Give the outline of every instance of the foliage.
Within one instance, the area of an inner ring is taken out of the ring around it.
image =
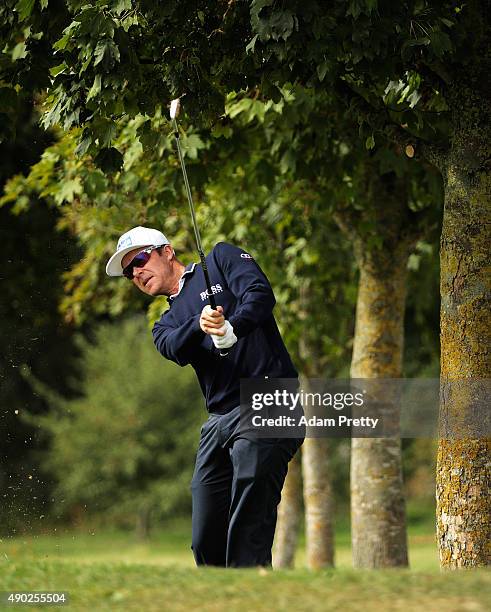
[[[414,253],[410,256],[408,264],[408,280],[405,321],[405,333],[403,371],[405,377],[439,378],[440,369],[440,342],[439,331],[440,299],[439,284],[440,276],[438,235],[439,237],[439,228],[434,233],[432,241],[422,240],[418,242]]]
[[[476,0],[460,5],[446,1],[412,0],[406,3],[366,0],[330,3],[329,11],[321,0],[218,2],[205,5],[195,0],[181,0],[163,5],[143,0],[48,0],[40,2],[10,0],[2,12],[6,24],[0,32],[3,51],[1,57],[5,98],[12,97],[12,87],[48,87],[44,125],[62,124],[65,129],[81,125],[80,152],[100,153],[99,164],[108,169],[118,167],[122,161],[114,144],[121,117],[159,116],[171,98],[186,92],[186,106],[192,117],[205,125],[213,124],[223,112],[226,92],[251,89],[257,86],[261,96],[279,102],[283,85],[296,82],[320,92],[329,90],[348,107],[359,123],[362,140],[371,148],[379,132],[404,140],[404,131],[438,142],[445,134],[448,108],[455,106],[451,86],[481,57],[486,41],[482,2]]]
[[[175,227],[176,247],[186,243],[184,225],[181,229],[180,240],[177,229],[181,222],[176,213],[176,190],[173,183],[180,178],[175,158],[170,161],[167,174],[162,173],[163,165],[157,154],[152,160],[144,157],[136,132],[143,119],[139,118],[127,126],[119,138],[125,154],[125,171],[106,177],[95,165],[91,156],[76,157],[76,134],[68,133],[60,136],[59,141],[46,149],[39,162],[33,166],[28,176],[18,175],[9,181],[1,204],[12,204],[15,212],[28,211],[33,201],[40,197],[59,208],[61,215],[57,228],[70,231],[85,249],[86,256],[78,261],[64,278],[66,296],[61,305],[67,321],[81,323],[86,319],[89,311],[93,315],[107,313],[115,317],[125,308],[140,308],[149,302],[133,291],[130,284],[107,279],[104,268],[119,235],[133,225],[153,223],[164,226],[170,233]],[[162,138],[162,152],[170,149],[171,143]]]
[[[439,194],[439,182],[431,183],[432,175],[418,165],[412,164],[392,147],[379,147],[368,155],[357,143],[357,128],[343,110],[334,111],[320,133],[316,127],[324,118],[327,97],[299,87],[284,92],[279,103],[265,102],[240,94],[229,94],[220,135],[190,127],[181,136],[205,245],[209,249],[217,240],[229,240],[251,249],[271,278],[277,295],[279,319],[296,362],[303,368],[314,358],[300,356],[298,339],[310,335],[321,343],[316,360],[320,372],[329,364],[329,376],[334,376],[346,364],[350,347],[352,313],[355,299],[354,268],[349,263],[351,245],[340,235],[332,214],[347,207],[355,211],[359,231],[367,233],[367,246],[382,247],[381,229],[363,219],[359,212],[368,206],[365,179],[367,162],[371,172],[410,178],[409,204],[415,223],[428,227],[435,224],[438,208],[432,205]],[[45,197],[63,211],[60,226],[72,229],[87,254],[66,276],[66,297],[62,306],[69,320],[80,322],[91,312],[116,314],[144,303],[129,284],[105,278],[104,265],[118,235],[136,223],[161,226],[184,257],[195,257],[182,179],[166,119],[140,116],[127,122],[116,142],[125,159],[122,171],[104,176],[90,155],[76,156],[76,134],[67,133],[47,151],[27,177],[19,176],[9,182],[3,202],[14,202],[17,208],[25,207],[33,195]],[[151,154],[143,152],[141,127],[150,122],[157,137]],[[157,299],[150,308],[150,320],[159,317],[163,302]]]
[[[73,371],[73,353],[72,330],[63,325],[58,309],[63,290],[60,275],[82,255],[68,232],[59,232],[54,228],[61,214],[35,197],[29,215],[12,215],[12,205],[6,205],[0,212],[0,248],[4,265],[0,276],[2,283],[2,299],[0,305],[0,341],[2,348],[0,357],[0,436],[2,443],[2,458],[0,464],[0,486],[2,490],[2,503],[0,507],[0,523],[4,531],[14,530],[29,523],[32,518],[44,512],[43,506],[50,498],[50,489],[35,459],[36,450],[42,449],[42,442],[36,434],[36,430],[21,420],[20,416],[27,412],[40,413],[47,410],[45,401],[34,393],[21,375],[22,366],[26,363],[39,378],[62,393],[71,393],[67,380]],[[38,160],[42,151],[51,141],[51,134],[43,132],[37,125],[37,117],[30,100],[17,102],[15,117],[9,123],[16,137],[0,143],[0,186],[2,190],[7,178],[18,173],[27,173],[30,166]]]
[[[148,331],[140,318],[132,318],[116,325],[103,325],[96,330],[94,342],[80,341],[80,396],[69,401],[58,397],[34,380],[33,385],[52,403],[49,414],[33,418],[33,422],[50,434],[51,444],[43,465],[56,477],[57,485],[53,512],[66,516],[80,508],[90,516],[105,515],[123,524],[142,513],[150,512],[157,518],[188,510],[190,504],[188,486],[191,476],[199,424],[205,414],[199,412],[203,401],[190,369],[181,369],[162,359],[154,348]]]

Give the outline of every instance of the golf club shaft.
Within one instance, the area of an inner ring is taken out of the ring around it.
[[[207,295],[210,305],[213,310],[217,310],[216,300],[212,291],[211,284],[205,257],[202,246],[201,239],[195,213],[193,200],[181,147],[179,131],[176,116],[172,120],[175,138],[180,162],[183,174],[186,191],[194,230],[197,247],[201,263],[207,289]],[[219,353],[222,358],[228,355],[228,351],[224,351],[220,350]]]
[[[205,279],[210,306],[215,310],[217,309],[216,302],[213,294],[205,257],[202,246],[199,229],[197,223],[191,189],[189,183],[185,164],[180,142],[180,137],[176,118],[172,119],[174,132],[180,162],[183,174],[186,191],[193,225],[197,247],[200,258]]]

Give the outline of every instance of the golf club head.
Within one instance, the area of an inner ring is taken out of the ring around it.
[[[180,110],[180,99],[178,98],[173,100],[172,99],[170,106],[170,116],[171,120],[173,120],[177,118],[179,114]]]

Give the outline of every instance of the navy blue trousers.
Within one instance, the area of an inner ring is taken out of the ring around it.
[[[255,438],[240,431],[240,406],[225,414],[211,414],[201,429],[201,435],[191,487],[193,503],[192,526],[192,547],[196,564],[229,567],[271,566],[271,553],[281,492],[288,469],[288,463],[303,442],[303,438]]]

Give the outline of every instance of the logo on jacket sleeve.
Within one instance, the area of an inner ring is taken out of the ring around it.
[[[223,287],[219,284],[215,284],[217,285],[212,285],[211,288],[212,292],[214,295],[218,293],[223,292]],[[200,293],[200,297],[202,301],[206,301],[208,299],[208,295],[207,291],[204,291]]]
[[[253,259],[251,255],[247,253],[241,253],[241,258],[246,259],[252,260]]]

